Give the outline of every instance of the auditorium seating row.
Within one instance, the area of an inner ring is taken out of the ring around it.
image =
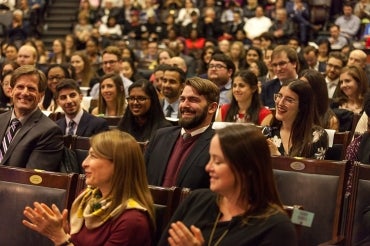
[[[362,213],[370,204],[370,167],[359,163],[352,164],[345,161],[334,161],[281,157],[273,157],[273,166],[276,183],[283,205],[298,205],[306,211],[314,213],[314,219],[311,227],[299,226],[299,245],[352,245],[369,234],[362,225]],[[0,241],[2,245],[52,245],[51,241],[30,230],[22,225],[24,206],[31,205],[36,200],[50,205],[54,203],[60,208],[70,208],[72,201],[85,188],[84,175],[72,173],[67,174],[0,166],[0,216],[1,220],[0,227]],[[177,187],[167,188],[150,186],[157,213],[158,236],[165,227],[171,216],[181,201],[190,193],[190,189]],[[351,185],[347,185],[350,179]]]

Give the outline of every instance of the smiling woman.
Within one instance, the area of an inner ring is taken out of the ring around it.
[[[153,85],[147,80],[142,79],[133,83],[129,88],[129,95],[127,99],[128,103],[128,109],[125,113],[122,119],[118,125],[118,129],[129,133],[134,136],[136,140],[141,142],[148,141],[157,129],[164,127],[171,126],[171,123],[166,120],[163,113],[158,97],[157,92]]]
[[[113,116],[121,116],[124,114],[126,107],[125,92],[122,79],[119,75],[112,73],[114,74],[107,74],[101,78],[100,87],[99,93],[98,106],[92,110],[92,115]]]
[[[128,134],[115,130],[95,134],[90,140],[91,147],[88,155],[82,165],[85,172],[87,189],[80,194],[73,203],[70,212],[70,225],[67,218],[69,213],[66,209],[61,212],[54,203],[50,208],[47,204],[35,202],[33,208],[27,206],[24,211],[25,219],[22,223],[29,228],[38,232],[52,240],[55,245],[138,245],[151,246],[154,226],[154,208],[146,177],[144,161],[140,147],[134,138]]]
[[[302,157],[320,159],[324,159],[326,151],[328,147],[328,137],[326,131],[321,127],[314,124],[314,118],[316,113],[316,108],[312,106],[314,97],[312,89],[309,83],[299,80],[294,80],[291,82],[283,85],[278,93],[273,96],[276,104],[276,112],[272,120],[270,127],[265,127],[263,131],[267,138],[270,149],[271,155],[280,155],[296,157]]]
[[[176,211],[167,228],[162,235],[159,246],[170,245],[279,245],[293,246],[297,244],[296,233],[293,225],[284,211],[276,190],[268,147],[265,138],[255,126],[234,125],[218,130],[211,141],[209,151],[210,159],[204,170],[209,174],[210,182],[210,189],[199,189],[194,191],[184,200]]]

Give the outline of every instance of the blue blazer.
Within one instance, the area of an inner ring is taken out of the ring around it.
[[[84,111],[80,121],[77,128],[76,135],[85,137],[89,137],[100,132],[109,130],[109,127],[107,122],[105,119],[97,117],[88,113]],[[56,122],[58,126],[62,129],[63,133],[67,134],[66,133],[66,130],[67,126],[65,117],[60,119],[56,121]]]
[[[263,105],[270,108],[275,108],[274,95],[276,93],[278,93],[281,87],[281,85],[279,79],[276,78],[269,81],[262,85],[262,88],[260,96],[261,100]]]
[[[17,167],[46,170],[51,171],[59,171],[59,168],[63,153],[63,147],[62,132],[58,126],[50,119],[42,113],[40,109],[38,109],[34,112],[33,112],[17,133],[10,145],[0,165],[5,165]],[[9,111],[0,115],[0,136],[2,141],[7,129],[11,117],[12,111]]]
[[[174,146],[180,134],[181,130],[181,126],[175,126],[173,127],[168,127],[159,129],[150,141],[145,152],[145,159],[147,167],[147,173],[149,184],[158,186],[162,185],[164,176],[166,172],[167,166],[169,160]],[[211,139],[214,135],[214,131],[211,126],[206,131],[202,133],[198,140],[186,159],[184,164],[179,172],[176,182],[176,186],[181,187],[186,187],[192,189],[205,188],[209,188],[209,176],[205,169],[205,167],[209,160],[209,147]]]

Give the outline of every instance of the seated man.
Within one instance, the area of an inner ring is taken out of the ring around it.
[[[150,141],[145,153],[145,157],[149,184],[154,185],[168,187],[176,186],[181,187],[186,187],[191,189],[204,188],[209,187],[209,177],[205,170],[205,167],[209,160],[209,156],[208,152],[210,141],[214,133],[211,123],[218,106],[219,96],[219,87],[212,82],[208,80],[196,77],[186,80],[185,85],[179,100],[179,109],[180,113],[179,126],[160,128]]]
[[[44,115],[38,107],[38,105],[46,89],[46,77],[42,72],[33,66],[29,65],[25,65],[16,69],[13,73],[10,83],[12,90],[12,97],[14,109],[0,115],[0,135],[2,142],[0,149],[0,164],[3,165],[26,168],[39,169],[58,172],[63,153],[62,131],[53,121]]]
[[[60,119],[56,122],[62,130],[66,135],[76,135],[80,136],[89,137],[100,132],[109,130],[108,124],[105,119],[96,117],[90,114],[82,109],[81,104],[83,96],[81,91],[77,83],[72,79],[64,79],[61,83],[57,85],[56,90],[56,95],[57,101],[59,105],[63,110],[65,114],[65,118]]]

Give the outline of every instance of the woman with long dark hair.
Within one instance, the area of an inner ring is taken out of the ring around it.
[[[325,130],[314,123],[315,117],[314,96],[313,91],[309,83],[299,80],[294,80],[291,82],[283,85],[278,93],[274,95],[276,111],[271,123],[271,127],[264,127],[263,132],[266,136],[270,149],[271,155],[279,155],[296,157],[300,157],[320,159],[324,159],[326,151],[328,147],[328,136]]]
[[[153,85],[149,81],[142,79],[137,81],[130,85],[129,90],[129,94],[127,98],[128,104],[128,108],[120,122],[118,124],[118,129],[129,133],[134,136],[137,141],[148,141],[157,129],[164,127],[171,126],[171,123],[166,120],[164,116],[163,111],[158,98],[157,92]]]

